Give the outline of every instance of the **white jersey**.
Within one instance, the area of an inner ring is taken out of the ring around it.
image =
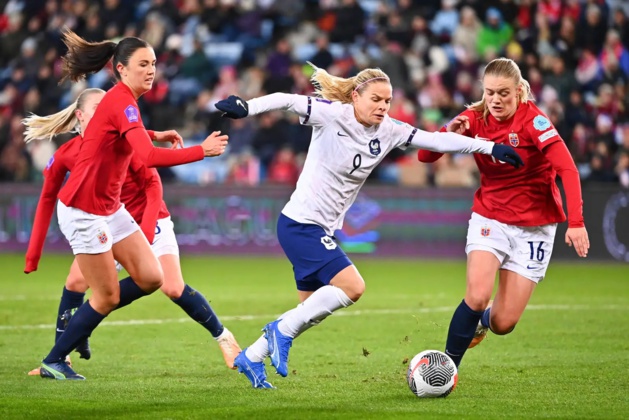
[[[386,116],[381,124],[366,128],[356,120],[353,105],[323,99],[290,94],[276,93],[248,101],[250,116],[272,110],[285,110],[299,114],[301,123],[313,127],[312,137],[304,167],[291,198],[281,213],[298,222],[319,225],[330,235],[342,227],[345,214],[355,200],[361,187],[371,172],[393,148],[413,146],[440,152],[481,153],[490,154],[494,143],[462,136],[452,133],[432,133],[424,131]]]

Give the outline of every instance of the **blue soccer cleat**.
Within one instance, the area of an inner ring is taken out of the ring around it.
[[[245,352],[246,348],[234,359],[234,367],[237,368],[239,373],[244,373],[246,377],[250,380],[254,388],[265,389],[275,389],[273,385],[266,381],[266,374],[264,362],[253,362],[247,358]]]
[[[85,377],[81,375],[76,373],[65,361],[61,361],[52,363],[47,363],[42,361],[40,369],[40,376],[44,378],[60,380],[85,380]]]
[[[271,363],[276,369],[277,374],[286,377],[288,373],[288,356],[290,348],[292,345],[293,338],[283,335],[278,329],[279,319],[268,324],[263,328],[268,344],[268,348],[270,355]]]
[[[89,345],[89,339],[85,337],[85,339],[78,343],[75,350],[79,353],[80,358],[88,360],[91,358],[91,349]],[[67,310],[62,314],[61,319],[64,323],[64,329],[66,329],[71,319],[78,308],[73,308]]]

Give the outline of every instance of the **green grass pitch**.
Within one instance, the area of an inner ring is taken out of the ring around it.
[[[85,382],[52,381],[26,375],[50,349],[54,335],[53,320],[72,256],[51,256],[44,258],[37,273],[22,275],[23,256],[0,255],[2,269],[0,298],[0,413],[3,419],[59,418],[234,419],[381,419],[385,418],[516,419],[544,418],[629,419],[629,266],[618,264],[553,262],[516,330],[506,337],[490,336],[478,347],[468,352],[459,371],[459,385],[447,399],[424,400],[414,397],[405,383],[406,362],[422,349],[443,349],[450,316],[464,294],[464,261],[406,261],[354,259],[367,284],[367,291],[359,303],[331,317],[296,340],[291,351],[288,378],[278,377],[271,366],[267,370],[276,390],[253,390],[245,377],[225,368],[218,346],[203,328],[187,318],[183,311],[158,292],[112,314],[91,336],[92,360],[84,361],[73,355],[75,369],[88,378]],[[244,348],[257,338],[263,325],[298,302],[289,262],[281,258],[194,257],[181,260],[187,282],[204,293]]]

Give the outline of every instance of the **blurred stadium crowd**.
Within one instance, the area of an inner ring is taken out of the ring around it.
[[[110,68],[92,75],[84,82],[58,84],[63,46],[59,36],[64,25],[91,41],[138,35],[154,46],[157,57],[157,72],[153,89],[139,100],[145,126],[155,130],[177,129],[190,145],[203,139],[209,132],[219,129],[230,133],[230,148],[224,157],[160,171],[165,182],[258,184],[262,182],[295,184],[310,140],[310,128],[299,125],[297,118],[281,113],[268,113],[255,118],[233,121],[222,120],[212,104],[234,93],[247,99],[276,91],[311,94],[309,61],[337,76],[351,76],[364,67],[379,67],[389,74],[395,91],[390,116],[432,132],[480,97],[479,72],[487,61],[501,55],[515,60],[530,83],[538,104],[549,116],[570,148],[584,182],[605,182],[629,186],[629,0],[147,0],[0,0],[0,181],[37,181],[53,152],[67,137],[24,145],[20,120],[29,113],[51,114],[70,104],[84,87],[111,88],[113,80]],[[415,152],[393,151],[369,180],[403,185],[472,186],[479,182],[475,164],[469,156],[451,156],[431,165],[417,163]]]

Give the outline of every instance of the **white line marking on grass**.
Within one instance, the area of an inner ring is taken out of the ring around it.
[[[373,309],[340,311],[334,314],[336,316],[358,316],[381,315],[415,314],[449,312],[454,311],[455,307],[446,307],[409,308],[399,309]],[[547,310],[567,311],[580,310],[615,310],[624,311],[629,310],[629,306],[623,305],[603,305],[599,306],[583,305],[565,305],[557,304],[555,305],[531,305],[527,306],[526,310],[540,311]],[[184,318],[158,319],[142,319],[111,321],[106,321],[100,324],[102,326],[120,326],[153,325],[191,322],[191,318]],[[234,321],[271,320],[276,318],[278,314],[262,314],[260,315],[252,315],[220,316],[221,321],[229,322]],[[51,329],[56,326],[53,324],[35,324],[33,325],[0,325],[0,330],[16,330]]]

